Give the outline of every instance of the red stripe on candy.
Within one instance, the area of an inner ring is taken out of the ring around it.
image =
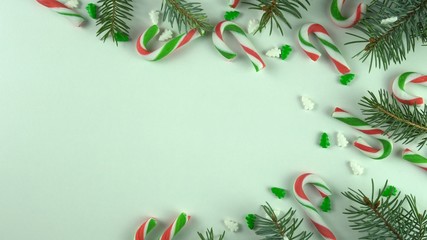
[[[317,223],[312,220],[311,221],[315,226],[316,228],[323,237],[331,240],[336,240],[336,238],[332,232],[326,227]]]
[[[138,229],[135,235],[135,240],[144,240],[145,238],[145,227],[148,222],[149,221],[147,221],[143,223]]]
[[[329,33],[327,31],[322,25],[318,24],[311,24],[309,28],[308,29],[308,33],[311,34],[317,32],[319,32],[323,33],[327,35],[329,35]]]
[[[314,61],[317,61],[320,57],[320,55],[316,54],[303,50],[309,57],[311,59]]]
[[[346,74],[350,72],[351,70],[346,66],[341,63],[330,56],[329,57],[336,67],[341,74]]]
[[[347,113],[348,112],[338,107],[336,107],[334,111],[335,112],[343,112]]]
[[[67,6],[60,2],[55,0],[38,0],[36,1],[43,5],[49,8],[65,8],[70,9]]]
[[[159,240],[170,240],[171,238],[171,230],[174,224],[173,224],[169,226],[167,230],[166,230],[162,236],[163,237]]]
[[[369,146],[364,145],[357,142],[354,142],[354,146],[362,150],[363,151],[371,153],[378,153],[380,150],[373,148]]]
[[[382,130],[378,129],[368,129],[366,130],[358,129],[359,131],[368,135],[378,135],[378,134],[382,135],[384,132]]]
[[[415,99],[408,100],[402,99],[398,97],[394,94],[392,95],[400,102],[407,105],[422,105],[424,103],[424,99],[419,97],[413,98]]]
[[[229,7],[233,8],[236,8],[239,3],[239,0],[234,0],[232,5]]]
[[[427,82],[427,74],[426,76],[422,76],[415,79],[410,82],[417,83],[422,83]]]
[[[223,36],[221,30],[222,24],[226,21],[221,21],[223,22],[218,23],[215,28],[215,32],[218,37],[223,41]]]
[[[195,29],[193,29],[187,33],[182,41],[178,46],[177,48],[179,48],[187,43],[192,39],[195,34],[197,30]]]
[[[310,173],[306,173],[301,175],[296,179],[294,186],[295,186],[294,189],[296,193],[299,197],[304,199],[308,201],[308,197],[307,196],[303,190],[303,183],[306,177],[312,174]]]
[[[262,66],[264,69],[265,65],[265,64],[261,58],[256,52],[249,48],[243,45],[241,45],[245,52],[250,55],[254,57],[260,62],[262,63]]]
[[[143,45],[139,43],[141,43],[141,39],[143,36],[144,35],[140,35],[137,41],[136,46],[138,53],[140,53],[142,55],[149,55],[151,52],[146,49],[141,46]]]

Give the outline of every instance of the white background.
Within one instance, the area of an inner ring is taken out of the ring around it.
[[[197,40],[160,62],[148,62],[138,55],[134,46],[138,35],[151,24],[147,12],[160,8],[160,1],[136,1],[131,33],[132,42],[121,44],[117,47],[110,41],[103,43],[95,37],[97,27],[92,19],[84,28],[74,28],[68,21],[33,1],[3,1],[0,22],[0,239],[11,240],[25,239],[104,240],[132,239],[136,228],[150,216],[157,217],[161,224],[152,236],[153,240],[183,210],[192,216],[190,223],[175,239],[197,239],[196,232],[213,226],[217,233],[226,229],[221,221],[228,216],[242,223],[239,233],[228,233],[226,239],[260,239],[245,227],[244,216],[248,213],[262,213],[259,206],[267,201],[279,209],[297,208],[299,217],[305,216],[290,194],[285,200],[278,200],[267,190],[274,185],[291,190],[294,179],[302,172],[314,172],[323,178],[333,190],[333,212],[323,215],[339,239],[357,239],[358,235],[350,229],[343,211],[351,203],[340,194],[349,187],[369,191],[371,178],[380,186],[387,179],[404,193],[416,195],[421,209],[426,209],[427,195],[424,190],[425,172],[400,159],[402,146],[397,144],[391,157],[381,161],[370,160],[352,147],[341,149],[334,144],[336,131],[342,131],[351,141],[361,134],[329,116],[337,105],[359,116],[358,100],[370,90],[376,92],[381,88],[388,88],[393,78],[406,71],[425,72],[425,59],[427,48],[418,47],[403,64],[391,67],[388,71],[374,70],[368,74],[368,65],[350,57],[364,47],[360,45],[343,46],[353,38],[345,34],[346,30],[333,26],[326,13],[330,1],[314,1],[302,21],[290,17],[294,27],[282,37],[276,33],[270,38],[266,32],[251,38],[258,50],[263,52],[275,46],[290,44],[295,49],[287,61],[265,58],[267,68],[257,74],[235,43],[230,44],[240,55],[233,63],[226,62],[213,47],[210,36]],[[326,57],[313,64],[295,42],[297,30],[304,22],[319,22],[327,28],[347,59],[357,78],[349,87],[338,84],[338,73]],[[212,23],[219,21],[227,8],[225,1],[202,1]],[[304,111],[299,100],[301,95],[310,96],[317,104],[313,112]],[[240,7],[244,14],[236,21],[245,27],[249,19],[258,18],[260,13]],[[354,160],[366,168],[364,176],[353,176],[348,166],[349,160]],[[321,132],[329,132],[333,146],[326,150],[319,147],[318,142]],[[410,88],[426,97],[426,90],[421,87]],[[306,220],[301,229],[316,231]],[[85,14],[84,7],[88,1],[84,1],[79,11]],[[319,202],[319,196],[312,194],[312,200]],[[321,239],[316,232],[312,239]],[[427,156],[425,148],[421,153]]]

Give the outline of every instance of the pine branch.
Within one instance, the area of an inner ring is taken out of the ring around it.
[[[199,232],[198,231],[198,236],[199,236],[201,240],[215,240],[215,236],[214,235],[212,227],[211,229],[207,229],[204,237],[203,234]],[[225,231],[220,235],[218,240],[223,240],[225,236]]]
[[[289,22],[286,17],[286,15],[291,15],[297,18],[302,18],[301,14],[299,11],[300,7],[307,10],[307,6],[304,4],[310,5],[309,0],[257,0],[257,3],[247,2],[243,2],[243,3],[251,6],[250,9],[258,10],[263,12],[260,22],[259,27],[256,32],[260,32],[264,29],[269,25],[270,27],[270,34],[271,36],[274,26],[279,30],[282,35],[284,34],[281,24],[281,21],[285,23],[289,28],[292,28]]]
[[[195,28],[202,34],[209,31],[212,31],[212,25],[208,23],[208,18],[206,14],[201,7],[201,4],[197,2],[188,2],[185,0],[163,0],[161,9],[163,10],[163,21],[168,20],[172,26],[176,23],[180,32],[183,26],[187,32],[190,29]]]
[[[363,50],[362,50],[353,57],[359,57],[363,62],[369,59],[370,63],[369,72],[372,68],[374,64],[376,68],[382,68],[387,69],[391,63],[400,63],[406,59],[406,54],[415,50],[416,40],[422,40],[425,44],[427,41],[427,36],[426,32],[427,26],[427,0],[374,0],[368,7],[367,12],[364,17],[355,27],[363,33],[360,35],[348,33],[358,39],[345,44],[350,44],[361,43],[366,44]],[[383,20],[392,18],[397,17],[397,20],[389,24],[384,24]]]
[[[397,142],[401,141],[405,144],[415,141],[421,137],[418,143],[418,148],[421,149],[427,144],[427,105],[424,105],[424,109],[419,109],[415,107],[399,104],[393,97],[392,99],[386,90],[379,90],[379,99],[371,92],[369,92],[370,97],[363,97],[359,104],[362,108],[362,113],[366,116],[365,121],[375,128],[384,128],[384,134],[397,141]]]
[[[304,231],[297,233],[298,228],[301,224],[303,220],[299,220],[294,217],[296,211],[291,208],[284,216],[278,218],[270,205],[266,203],[268,205],[262,205],[263,210],[264,210],[268,217],[269,218],[262,217],[256,214],[255,225],[255,233],[260,236],[264,236],[263,240],[282,240],[286,237],[290,240],[305,240],[310,239],[313,233],[308,233]]]
[[[99,17],[96,24],[101,26],[97,32],[97,36],[102,35],[101,40],[105,41],[108,37],[112,37],[113,41],[117,45],[119,40],[120,42],[122,37],[126,38],[129,34],[129,27],[126,22],[126,20],[131,20],[132,15],[131,13],[133,10],[132,0],[98,0],[99,8]]]
[[[348,219],[351,225],[349,226],[354,230],[366,234],[368,234],[360,239],[387,239],[410,240],[423,240],[427,239],[427,213],[420,214],[417,209],[415,197],[405,195],[401,200],[399,192],[396,196],[390,195],[387,197],[382,197],[383,193],[387,188],[387,181],[383,188],[376,193],[375,187],[372,179],[372,184],[371,197],[366,196],[362,191],[350,189],[342,194],[357,205],[352,205],[345,210],[344,214],[348,215]]]

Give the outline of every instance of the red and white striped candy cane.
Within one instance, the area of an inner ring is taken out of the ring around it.
[[[322,25],[314,23],[307,23],[302,26],[299,32],[298,41],[301,47],[308,57],[314,61],[316,61],[320,58],[321,54],[315,47],[309,38],[310,34],[314,34],[319,40],[321,44],[325,49],[330,59],[335,66],[338,71],[342,74],[346,74],[351,71],[345,59],[325,28]]]
[[[236,8],[238,5],[240,1],[241,0],[229,0],[229,6],[232,8]]]
[[[190,218],[191,217],[184,213],[181,213],[162,235],[159,239],[160,240],[169,240],[173,239],[173,237],[177,235],[190,219]],[[139,227],[135,235],[135,240],[146,240],[147,235],[156,227],[157,223],[155,219],[151,218],[150,218]]]
[[[221,55],[222,55],[227,59],[231,61],[238,55],[228,47],[224,41],[223,35],[225,31],[229,31],[237,40],[244,51],[251,61],[256,71],[262,70],[266,66],[260,55],[252,44],[244,31],[241,27],[234,23],[229,21],[221,21],[216,25],[215,30],[212,35],[213,44]]]
[[[78,13],[68,7],[62,3],[56,0],[35,0],[39,3],[44,6],[61,15],[65,17],[76,26],[80,27],[81,26],[82,26],[85,21],[85,19]]]
[[[427,158],[419,154],[418,154],[407,148],[403,151],[402,156],[403,159],[426,171],[427,171]]]
[[[362,3],[359,4],[353,14],[349,17],[347,17],[343,16],[342,11],[343,6],[345,2],[345,0],[333,0],[330,7],[330,17],[333,23],[340,27],[345,28],[350,28],[352,27],[360,21],[363,15],[366,11],[366,4]]]
[[[391,154],[393,147],[392,142],[385,136],[383,131],[379,129],[373,128],[367,123],[361,119],[357,118],[346,111],[342,109],[337,107],[333,112],[332,117],[343,122],[357,130],[370,136],[374,138],[380,142],[381,148],[375,148],[369,145],[363,138],[360,137],[352,144],[357,148],[363,153],[367,156],[373,159],[383,159],[387,157]]]
[[[410,105],[414,105],[419,106],[424,104],[424,100],[422,97],[416,96],[407,92],[406,89],[406,85],[409,83],[419,84],[422,85],[427,86],[427,75],[423,75],[418,73],[410,72],[405,72],[393,80],[392,85],[392,93],[395,98],[400,102],[404,104]]]
[[[327,225],[320,215],[319,211],[312,203],[307,196],[306,192],[304,190],[304,186],[308,184],[312,184],[319,192],[322,197],[333,195],[331,191],[325,182],[319,177],[311,173],[305,173],[299,176],[298,176],[294,183],[293,189],[295,197],[297,201],[303,208],[305,212],[308,216],[310,220],[321,235],[324,239],[331,240],[336,240],[336,238],[330,227]]]
[[[142,55],[144,59],[151,61],[157,61],[162,59],[175,51],[183,46],[200,37],[201,35],[196,29],[192,29],[187,33],[179,35],[173,38],[166,42],[163,46],[156,50],[152,51],[148,50],[148,44],[155,36],[159,34],[160,30],[157,25],[153,25],[142,33],[139,37],[136,44],[136,48],[138,53]]]

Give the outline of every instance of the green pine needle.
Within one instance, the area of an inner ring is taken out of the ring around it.
[[[209,24],[207,15],[201,7],[201,3],[195,2],[188,2],[185,0],[163,0],[161,9],[163,10],[163,21],[168,20],[172,27],[175,22],[178,27],[179,33],[184,27],[185,31],[195,28],[202,34],[206,32],[212,31],[213,28],[211,24]]]
[[[424,108],[417,108],[399,103],[393,98],[389,94],[386,90],[379,90],[379,97],[375,96],[372,92],[369,92],[369,96],[362,98],[359,104],[362,108],[362,112],[365,117],[365,121],[374,128],[380,128],[384,129],[384,134],[397,141],[397,142],[402,141],[404,145],[419,139],[418,146],[419,149],[423,148],[427,143],[427,105],[424,105]]]
[[[207,229],[204,237],[203,234],[199,232],[197,232],[199,237],[200,237],[201,240],[215,240],[215,236],[213,232],[213,231],[212,227],[211,229]],[[223,240],[225,236],[225,231],[219,236],[218,240]]]
[[[312,234],[305,231],[299,231],[298,227],[299,228],[303,220],[298,220],[295,216],[296,211],[291,208],[283,216],[279,218],[275,213],[271,206],[267,203],[261,206],[268,217],[262,217],[256,214],[255,223],[255,233],[264,238],[261,240],[282,240],[286,238],[290,240],[306,240],[310,238]]]
[[[129,36],[129,27],[125,20],[131,20],[132,15],[131,13],[133,10],[132,0],[98,0],[99,10],[98,15],[98,19],[96,24],[100,27],[97,32],[97,36],[101,36],[101,40],[105,41],[110,36],[117,46],[119,40],[121,40],[121,37],[116,37],[117,35],[122,36],[124,35]]]
[[[347,33],[357,39],[346,44],[351,44],[360,43],[365,44],[365,48],[354,56],[359,57],[363,62],[369,60],[370,63],[369,72],[373,66],[387,70],[391,63],[400,63],[406,59],[406,54],[415,50],[417,39],[427,44],[427,0],[407,0],[403,1],[389,0],[374,0],[368,7],[363,19],[354,27],[362,32],[359,34]],[[398,20],[389,24],[381,24],[382,20],[390,18],[391,17],[397,17]]]
[[[292,51],[292,47],[289,45],[284,45],[281,47],[281,51],[280,58],[283,60],[287,59],[289,55],[290,55]]]
[[[286,195],[286,190],[281,188],[273,187],[272,186],[271,191],[277,198],[281,199],[285,197]]]
[[[329,212],[331,209],[331,201],[329,196],[326,196],[323,200],[320,206],[320,209],[324,212]]]
[[[116,32],[114,36],[115,41],[120,42],[125,42],[129,41],[129,36],[127,34],[120,32]]]
[[[347,208],[343,214],[346,214],[350,223],[350,227],[354,230],[364,234],[360,239],[367,239],[372,240],[383,239],[412,240],[423,240],[427,239],[427,212],[420,213],[417,208],[415,197],[406,195],[402,198],[398,192],[395,196],[391,195],[386,197],[382,197],[382,193],[388,188],[387,181],[383,188],[377,191],[372,180],[372,189],[369,197],[360,190],[356,190],[350,189],[346,192],[341,193],[347,198],[352,201],[352,205]]]
[[[236,11],[227,11],[224,15],[224,19],[228,21],[231,21],[237,18],[240,14],[240,12]]]
[[[297,18],[303,18],[300,12],[300,8],[307,10],[306,4],[310,6],[309,0],[256,0],[256,3],[248,2],[242,2],[251,6],[250,9],[258,10],[263,12],[260,22],[259,27],[255,32],[262,32],[269,24],[270,28],[270,34],[271,36],[274,26],[280,31],[283,36],[283,29],[281,23],[282,22],[290,28],[292,28],[287,18],[289,16],[293,16]]]

